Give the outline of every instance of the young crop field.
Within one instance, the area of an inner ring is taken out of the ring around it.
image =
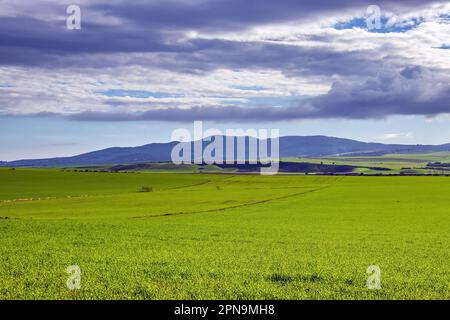
[[[450,152],[434,152],[436,153],[420,154],[388,154],[380,156],[345,156],[333,157],[311,158],[305,158],[299,157],[295,158],[286,158],[282,160],[296,162],[317,163],[339,165],[350,165],[358,167],[353,172],[372,174],[382,174],[384,175],[406,173],[404,174],[447,174],[448,172],[427,167],[427,164],[431,162],[443,162],[445,163],[450,161]],[[377,170],[377,168],[389,169],[385,171]]]
[[[97,172],[66,172],[54,169],[16,169],[2,168],[0,175],[0,299],[449,299],[450,277],[450,177],[352,177],[301,175],[262,176],[256,175],[146,172],[115,173]],[[81,289],[69,290],[67,286],[67,266],[78,265],[81,271]],[[381,289],[367,288],[367,267],[377,265],[381,272]]]

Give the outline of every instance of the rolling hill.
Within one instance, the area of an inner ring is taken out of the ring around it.
[[[376,156],[386,154],[408,154],[427,153],[445,151],[450,151],[450,144],[438,145],[410,145],[370,143],[347,139],[323,136],[286,136],[280,138],[280,157],[314,157],[337,156],[343,155],[350,156]],[[171,152],[173,148],[178,142],[169,142],[167,143],[154,143],[136,147],[115,147],[91,152],[69,157],[52,158],[42,159],[29,159],[6,162],[0,162],[0,166],[50,167],[59,166],[96,165],[171,161]],[[257,139],[246,137],[246,150],[248,151],[248,147],[251,141]],[[203,149],[211,142],[203,141]],[[222,136],[218,136],[214,139],[226,138]],[[246,157],[248,157],[248,152],[246,152]],[[195,158],[192,154],[190,158]]]

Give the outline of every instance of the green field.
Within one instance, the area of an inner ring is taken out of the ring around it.
[[[298,162],[306,164],[319,164],[340,166],[345,165],[354,167],[352,173],[357,174],[380,175],[450,175],[450,166],[441,168],[427,165],[435,162],[450,164],[450,152],[437,152],[435,153],[413,154],[388,154],[380,156],[342,156],[313,158],[307,157],[289,157],[280,159],[283,162]],[[62,170],[73,171],[108,171],[131,172],[148,172],[171,173],[229,173],[238,172],[237,168],[229,168],[225,169],[215,165],[204,165],[188,164],[178,165],[168,162],[150,163],[120,165],[88,166],[61,168]],[[309,174],[321,173],[313,166],[310,170]],[[297,174],[303,174],[294,170],[292,173]]]
[[[0,174],[0,299],[448,299],[450,276],[450,177],[391,177],[269,176],[227,174],[66,172],[49,169],[12,169],[2,168]],[[370,291],[366,286],[368,265],[378,265],[381,269],[382,289]],[[82,273],[81,290],[69,290],[66,285],[68,265],[79,265]]]
[[[419,154],[388,154],[380,156],[344,156],[334,157],[312,158],[304,158],[300,157],[294,158],[286,158],[283,160],[288,161],[329,164],[342,165],[351,165],[361,167],[355,169],[355,172],[373,174],[397,174],[401,173],[410,174],[438,174],[449,173],[442,170],[436,170],[427,168],[427,164],[431,162],[437,162],[450,163],[450,152],[435,152],[437,153]],[[369,168],[384,168],[391,169],[388,171],[378,171]]]

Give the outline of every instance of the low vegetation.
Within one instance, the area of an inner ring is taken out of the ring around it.
[[[446,177],[406,177],[264,176],[227,174],[145,173],[117,174],[112,173],[30,169],[0,169],[0,299],[309,299],[447,299],[449,295],[449,222],[448,218],[450,179]],[[368,265],[378,265],[382,273],[382,289],[370,291],[366,286]],[[81,268],[81,290],[69,290],[66,285],[68,266],[76,264]],[[151,187],[153,192],[137,192],[142,186]]]

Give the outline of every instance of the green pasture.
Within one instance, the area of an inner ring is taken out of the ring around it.
[[[359,172],[371,174],[397,174],[401,172],[411,174],[431,174],[442,173],[442,171],[426,168],[427,164],[431,162],[437,162],[450,163],[450,152],[435,152],[437,153],[421,154],[388,154],[381,156],[344,156],[334,157],[312,158],[299,157],[295,158],[285,158],[284,160],[286,161],[329,164],[342,165],[350,165],[362,167],[355,169],[355,172]],[[381,171],[370,169],[371,168],[387,168],[391,171]]]
[[[450,177],[356,177],[285,175],[269,176],[225,174],[66,172],[54,169],[12,169],[2,168],[0,175],[0,299],[449,299],[450,218]],[[81,290],[69,290],[66,284],[69,276],[65,270],[71,265],[78,265],[81,270]],[[381,290],[367,289],[367,269],[372,264],[381,268]]]

